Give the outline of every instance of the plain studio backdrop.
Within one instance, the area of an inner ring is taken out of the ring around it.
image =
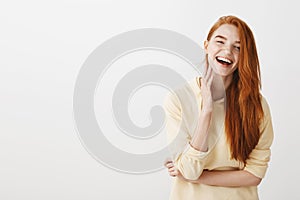
[[[0,199],[11,200],[65,199],[80,200],[112,199],[149,200],[157,199],[164,200],[168,198],[171,187],[171,180],[165,169],[151,174],[134,175],[118,172],[102,165],[89,154],[81,143],[76,131],[73,115],[73,94],[75,82],[81,66],[93,50],[111,37],[128,31],[143,28],[156,28],[172,30],[182,34],[202,45],[209,28],[222,15],[233,14],[246,21],[254,32],[261,65],[263,87],[262,91],[271,108],[275,137],[272,147],[272,156],[267,175],[259,187],[260,198],[265,200],[272,199],[300,199],[298,183],[300,176],[299,145],[300,141],[299,122],[300,101],[299,56],[300,15],[296,1],[245,1],[157,0],[148,1],[132,0],[123,1],[119,0],[92,0],[30,1],[13,0],[0,3],[0,122]],[[137,152],[146,142],[127,138],[123,135],[118,137],[112,133],[106,135],[112,143],[128,152]],[[131,116],[136,118],[135,123],[149,123],[147,116],[135,117],[138,110],[131,104]],[[147,55],[163,62],[163,54],[150,51]],[[116,80],[112,73],[106,79],[106,86]],[[145,56],[136,54],[136,61],[143,60],[149,63]],[[115,70],[119,64],[130,62],[125,58],[115,65]],[[148,148],[142,150],[147,153],[156,150]],[[137,93],[133,99],[144,99]],[[158,148],[153,137],[152,147]],[[141,110],[144,114],[149,111]]]

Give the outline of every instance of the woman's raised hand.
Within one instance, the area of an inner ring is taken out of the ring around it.
[[[212,93],[211,88],[214,75],[212,68],[210,66],[206,66],[204,70],[203,76],[200,81],[201,92],[202,100],[202,112],[212,112],[213,108],[213,104]]]

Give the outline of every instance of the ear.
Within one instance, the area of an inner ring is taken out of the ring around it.
[[[204,49],[207,54],[208,42],[206,39],[204,42]]]

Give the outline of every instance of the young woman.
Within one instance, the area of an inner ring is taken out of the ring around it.
[[[165,99],[166,127],[168,138],[177,149],[173,159],[166,161],[165,165],[170,175],[175,177],[170,197],[171,200],[248,200],[254,200],[258,199],[257,187],[265,175],[270,157],[270,149],[273,139],[273,132],[270,111],[266,101],[260,92],[261,85],[260,74],[260,67],[254,38],[251,30],[245,22],[234,16],[223,16],[211,27],[204,45],[206,56],[206,69],[202,77],[197,77],[173,93],[169,93]],[[194,93],[195,101],[189,101],[190,91]],[[191,109],[191,104],[196,102],[198,110]],[[226,99],[222,93],[222,87],[226,95]],[[218,77],[222,83],[218,82]]]

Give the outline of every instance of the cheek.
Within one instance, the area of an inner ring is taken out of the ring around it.
[[[207,49],[207,52],[206,53],[212,56],[215,55],[218,50],[218,48],[217,47],[213,45],[209,45]]]
[[[235,54],[234,56],[236,64],[237,63],[239,62],[239,54]]]

